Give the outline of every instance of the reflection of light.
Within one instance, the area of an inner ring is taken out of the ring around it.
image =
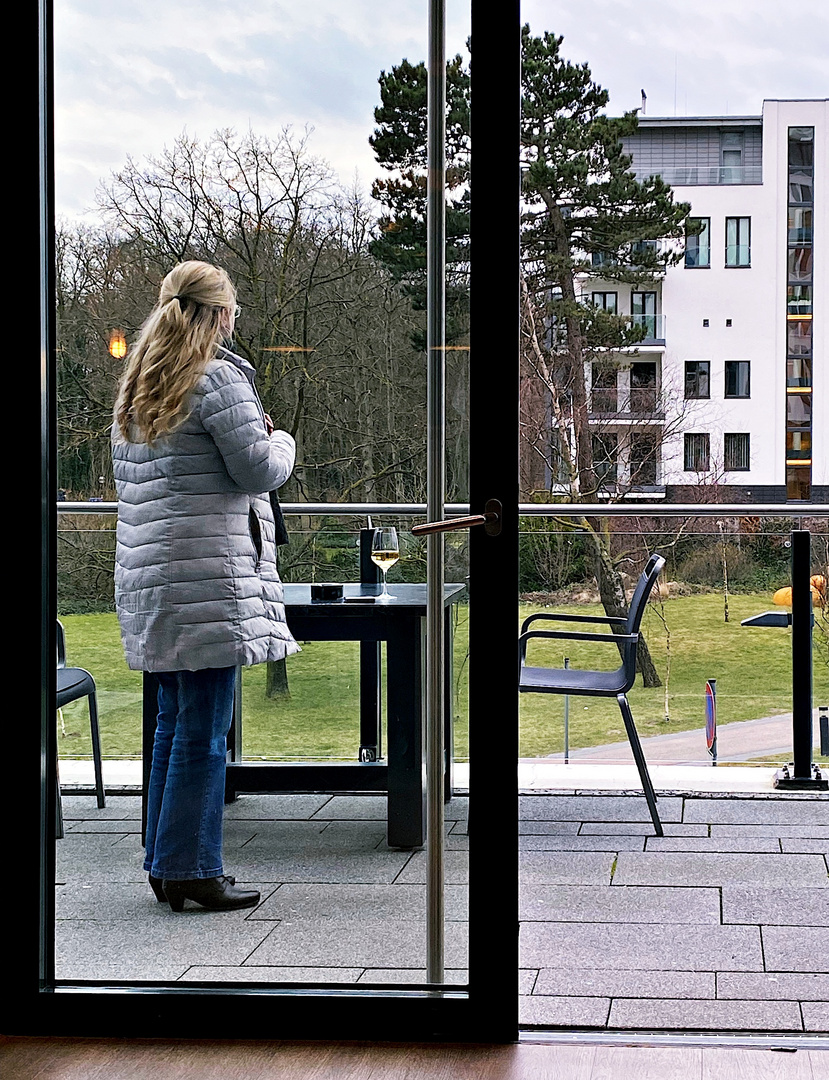
[[[123,331],[114,329],[111,333],[109,343],[109,351],[112,356],[117,359],[122,359],[126,356],[127,350],[127,343]]]
[[[787,387],[787,394],[812,394],[812,387]]]
[[[811,320],[813,316],[810,314],[787,314],[787,320]]]

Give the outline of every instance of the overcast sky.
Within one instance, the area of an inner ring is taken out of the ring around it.
[[[94,206],[96,185],[127,158],[157,153],[183,131],[202,137],[223,126],[269,135],[287,125],[313,128],[311,151],[328,160],[348,186],[356,179],[367,190],[378,171],[367,143],[378,98],[377,76],[405,57],[414,63],[425,58],[427,0],[167,0],[55,0],[56,108],[56,195],[58,214],[75,217]],[[646,89],[648,115],[759,115],[764,98],[823,98],[829,96],[829,4],[824,0],[803,0],[791,5],[768,0],[525,0],[522,16],[536,34],[548,30],[564,36],[563,54],[575,62],[588,62],[594,78],[609,91],[613,114],[640,106],[640,89]],[[449,50],[462,52],[469,31],[468,0],[447,0]]]

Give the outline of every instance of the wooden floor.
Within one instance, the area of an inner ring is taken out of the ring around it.
[[[829,1075],[829,1051],[800,1049],[792,1053],[762,1049],[643,1047],[595,1045],[426,1046],[422,1045],[204,1041],[137,1041],[0,1037],[0,1075],[6,1080],[168,1080],[825,1080]]]

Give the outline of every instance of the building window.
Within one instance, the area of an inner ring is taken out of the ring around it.
[[[725,398],[750,398],[750,361],[725,361],[725,383],[724,394]]]
[[[748,433],[725,433],[724,438],[724,467],[726,471],[750,471],[750,437]]]
[[[708,433],[687,433],[684,437],[684,471],[704,472],[709,470],[710,464],[710,437]]]
[[[594,471],[599,489],[615,487],[617,481],[618,461],[618,435],[611,433],[603,433],[592,435],[592,446]]]
[[[658,482],[658,468],[660,441],[658,434],[646,433],[632,434],[630,444],[630,481],[633,486],[655,486]]]
[[[597,307],[611,314],[616,314],[618,309],[618,294],[615,292],[592,292],[591,300],[594,307]]]
[[[751,219],[747,217],[726,217],[726,255],[725,266],[730,267],[745,267],[750,266],[751,257],[750,244],[750,225]]]
[[[722,184],[741,183],[743,179],[743,149],[744,137],[743,132],[723,132],[721,136],[721,180]]]
[[[657,408],[657,367],[654,361],[639,361],[631,363],[630,374],[630,411],[634,413],[654,413]]]
[[[591,411],[595,414],[612,414],[618,412],[617,372],[617,368],[611,364],[603,363],[593,363],[592,368],[592,378]]]
[[[685,361],[685,391],[684,395],[686,400],[697,399],[708,399],[710,395],[710,361]]]
[[[686,225],[685,268],[710,267],[710,218],[689,218]]]
[[[633,325],[645,327],[645,339],[655,339],[657,336],[656,292],[631,292],[631,310]]]

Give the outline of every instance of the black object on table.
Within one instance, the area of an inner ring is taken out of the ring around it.
[[[394,599],[384,603],[364,603],[377,597],[378,584],[345,584],[343,600],[312,602],[310,584],[288,584],[284,586],[287,622],[297,641],[359,640],[362,650],[368,646],[369,673],[361,676],[360,755],[363,759],[353,762],[282,763],[241,760],[242,736],[241,679],[238,680],[233,722],[228,739],[226,801],[232,801],[238,792],[388,792],[387,837],[390,847],[419,848],[425,841],[425,627],[427,584],[393,584]],[[452,608],[466,592],[463,585],[447,584],[444,591],[446,696],[445,711],[445,799],[452,796]],[[144,673],[144,793],[146,798],[156,718],[156,679]],[[369,663],[382,642],[386,641],[387,757],[380,761],[380,678]],[[365,757],[365,746],[377,747],[376,760]]]

